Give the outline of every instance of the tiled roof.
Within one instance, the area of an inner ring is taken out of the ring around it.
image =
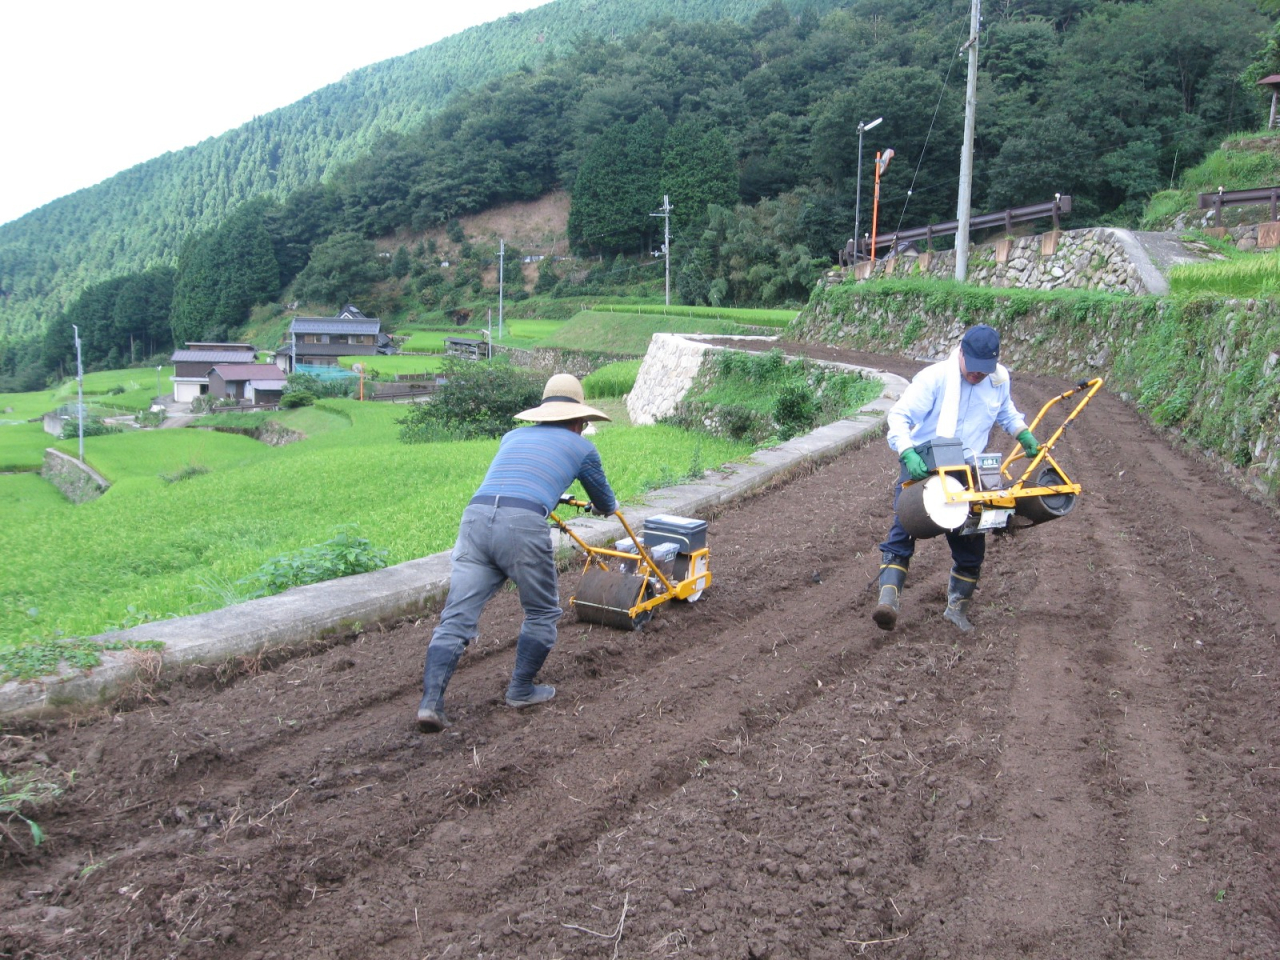
[[[311,318],[295,317],[291,323],[290,332],[296,334],[313,334],[364,335],[377,334],[380,330],[380,319],[355,320],[332,318]]]
[[[286,374],[273,364],[229,363],[231,364],[218,364],[213,367],[224,380],[231,381],[253,380],[258,381],[275,381],[282,382],[286,380]]]
[[[171,363],[188,362],[207,362],[211,364],[226,363],[246,363],[246,358],[255,356],[254,351],[199,350],[184,349],[175,350],[170,359]]]

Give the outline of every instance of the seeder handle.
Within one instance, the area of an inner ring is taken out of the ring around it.
[[[1057,428],[1050,436],[1041,441],[1039,451],[1035,457],[1029,459],[1018,482],[1027,481],[1036,466],[1046,460],[1065,477],[1051,453],[1053,447],[1071,426],[1076,418],[1103,385],[1103,378],[1093,378],[1079,381],[1074,388],[1050,399],[1040,410],[1029,426],[1034,433],[1044,419],[1046,414],[1053,406],[1072,397],[1083,390],[1087,390]],[[1001,465],[1001,473],[1010,477],[1009,466],[1016,460],[1026,456],[1016,445]]]

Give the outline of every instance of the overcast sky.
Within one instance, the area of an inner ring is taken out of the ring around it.
[[[0,71],[5,136],[0,155],[0,223],[11,221],[38,207],[164,153],[190,146],[296,101],[355,69],[415,50],[474,25],[545,4],[548,0],[382,0],[370,3],[343,4],[289,0],[219,0],[213,3],[184,4],[154,0],[67,0],[57,3],[28,0],[7,5],[0,19],[5,39]]]

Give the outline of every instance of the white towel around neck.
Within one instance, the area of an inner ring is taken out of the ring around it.
[[[961,374],[959,358],[960,348],[955,347],[947,360],[948,366],[945,373],[943,398],[936,427],[936,436],[953,439],[956,435],[961,387]]]

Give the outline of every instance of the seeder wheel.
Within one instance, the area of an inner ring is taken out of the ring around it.
[[[1064,516],[1073,509],[1077,495],[1070,493],[1058,493],[1039,496],[1018,497],[1015,502],[1015,513],[1037,524]],[[1054,468],[1045,465],[1029,485],[1034,486],[1058,486],[1064,484],[1064,480]]]
[[[652,610],[641,611],[633,617],[630,611],[645,598],[649,582],[645,577],[602,569],[594,565],[584,573],[576,594],[571,601],[579,621],[628,630],[637,630],[652,618]]]

